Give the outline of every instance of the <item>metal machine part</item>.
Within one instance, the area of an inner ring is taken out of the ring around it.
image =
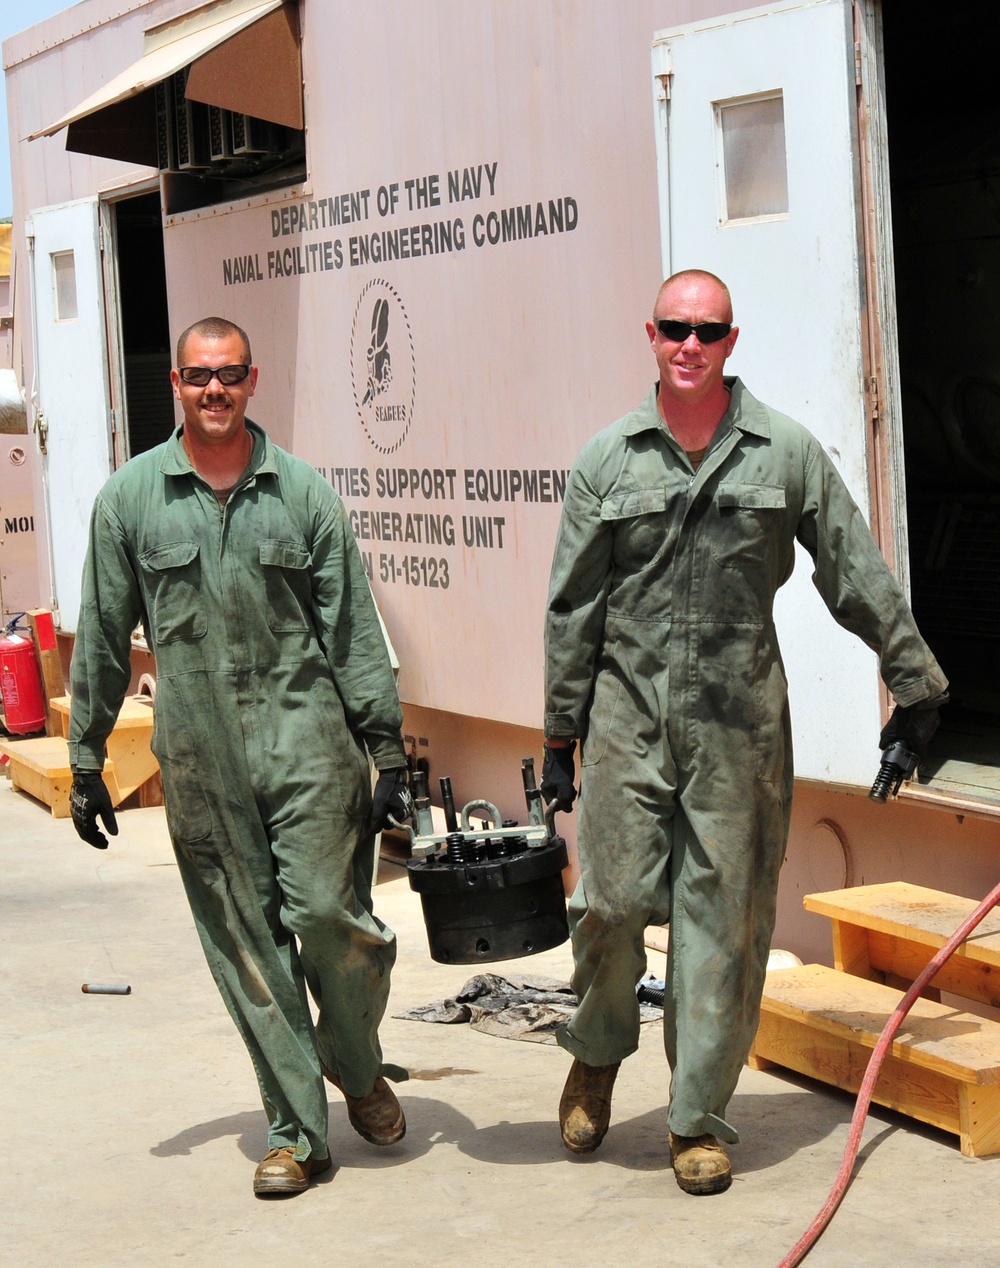
[[[561,874],[568,861],[565,841],[553,832],[554,807],[543,809],[541,795],[535,784],[533,759],[525,758],[521,764],[529,822],[526,828],[502,817],[491,802],[479,798],[466,804],[458,816],[448,776],[441,779],[442,799],[448,832],[434,833],[425,772],[417,771],[412,775],[416,827],[410,830],[412,856],[406,864],[411,888],[420,894],[431,957],[438,962],[463,964],[491,962],[534,954],[557,946],[568,938],[565,896]],[[479,830],[470,826],[473,813],[484,823]]]
[[[902,783],[911,777],[916,767],[918,759],[916,753],[901,741],[896,741],[884,750],[879,770],[869,794],[869,798],[883,804],[890,796],[895,797]]]

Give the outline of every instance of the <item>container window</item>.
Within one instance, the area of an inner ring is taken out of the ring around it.
[[[780,91],[766,96],[715,104],[718,132],[721,138],[722,160],[722,223],[783,216],[789,213],[783,101]]]
[[[75,320],[78,316],[77,293],[74,252],[70,250],[51,254],[55,289],[56,320],[60,321]]]

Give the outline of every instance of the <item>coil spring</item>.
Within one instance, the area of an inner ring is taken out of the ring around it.
[[[485,854],[480,842],[473,839],[467,839],[460,831],[448,835],[446,839],[446,855],[449,863],[466,864],[481,860]]]

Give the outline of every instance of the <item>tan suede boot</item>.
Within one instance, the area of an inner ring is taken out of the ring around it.
[[[256,1196],[290,1196],[303,1192],[308,1186],[310,1177],[326,1171],[333,1165],[330,1157],[319,1159],[312,1155],[302,1160],[295,1160],[293,1147],[272,1148],[256,1168],[253,1184],[253,1191]]]
[[[609,1128],[612,1092],[620,1063],[603,1066],[591,1066],[575,1058],[564,1087],[559,1107],[559,1118],[564,1144],[571,1151],[577,1153],[590,1153],[599,1146]]]
[[[405,1134],[406,1126],[404,1114],[394,1093],[382,1075],[377,1076],[371,1092],[362,1097],[353,1097],[344,1092],[339,1082],[330,1071],[323,1067],[323,1076],[342,1092],[347,1104],[349,1121],[356,1131],[368,1142],[380,1146],[391,1145],[402,1139]]]
[[[677,1183],[682,1190],[690,1194],[705,1195],[720,1193],[728,1189],[732,1181],[730,1161],[723,1147],[713,1135],[707,1134],[696,1137],[677,1136],[672,1131],[669,1138],[672,1162]]]

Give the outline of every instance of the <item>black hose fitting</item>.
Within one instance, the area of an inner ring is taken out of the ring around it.
[[[916,767],[918,759],[917,754],[902,741],[896,741],[884,750],[879,770],[869,793],[869,798],[882,804],[891,796],[895,798],[903,781],[909,779]]]

